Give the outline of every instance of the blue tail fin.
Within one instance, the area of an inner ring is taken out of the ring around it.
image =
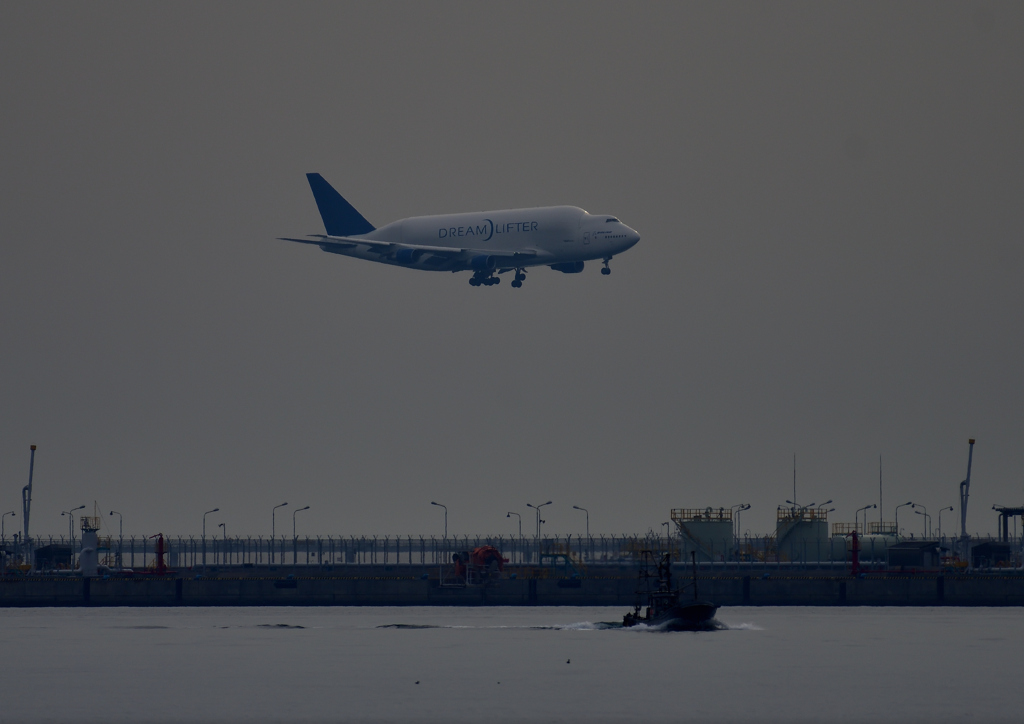
[[[306,173],[307,178],[324,223],[327,234],[333,236],[348,236],[365,234],[375,230],[373,226],[329,184],[319,173]]]

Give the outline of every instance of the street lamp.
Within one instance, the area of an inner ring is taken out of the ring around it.
[[[670,522],[664,522],[660,525],[665,526],[666,530],[666,547],[670,549],[671,548],[670,533]]]
[[[941,515],[943,511],[953,511],[954,509],[952,505],[947,507],[943,508],[938,511],[938,534],[941,539],[942,536],[941,519]]]
[[[218,507],[204,513],[203,517],[202,538],[202,562],[205,572],[206,562],[206,516],[211,513],[220,511]]]
[[[219,512],[219,508],[214,508],[213,510],[207,511],[203,514],[203,537],[205,540],[206,530],[206,516],[214,512]]]
[[[517,513],[513,512],[507,512],[506,517],[510,519],[511,515],[516,515],[518,520],[519,536],[520,540],[522,537],[522,528],[521,515]]]
[[[5,536],[3,531],[4,529],[3,527],[4,519],[9,515],[17,517],[15,511],[12,511],[5,513],[0,517],[0,541],[5,540]]]
[[[789,504],[802,511],[811,509],[817,506],[822,507],[827,506],[833,502],[831,499],[826,501],[819,506],[815,503],[811,503],[807,505],[799,505],[793,501],[789,500],[785,501]]]
[[[111,516],[115,514],[119,515],[119,543],[117,561],[119,568],[123,565],[122,561],[123,541],[123,517],[121,513],[113,510],[109,512]]]
[[[71,559],[73,565],[74,553],[74,539],[73,526],[74,512],[85,508],[84,504],[79,506],[68,511],[62,511],[61,516],[68,515],[69,517],[69,541],[71,548]]]
[[[217,525],[221,527],[223,531],[224,550],[221,557],[222,561],[226,566],[227,562],[227,545],[226,528],[226,524],[223,522]]]
[[[898,537],[900,533],[900,529],[898,523],[898,510],[902,507],[911,506],[915,505],[909,501],[907,503],[896,506],[895,513],[895,519],[896,533]]]
[[[925,512],[914,510],[915,514],[918,514],[924,516],[924,530],[923,537],[927,539],[930,535],[929,527],[930,529],[930,516]],[[923,506],[917,506],[920,507],[925,507]]]
[[[447,508],[445,505],[432,501],[431,500],[431,505],[442,507],[444,510],[444,539],[447,540],[447,534],[448,530],[447,521]]]
[[[296,523],[295,518],[298,512],[300,512],[311,509],[308,505],[304,507],[293,511],[293,540],[297,539],[296,530]]]
[[[540,509],[545,506],[553,503],[550,500],[545,503],[535,506],[527,502],[527,507],[534,508],[536,512],[536,537],[540,538],[541,523],[540,514]]]
[[[296,522],[295,517],[299,511],[301,512],[310,508],[308,505],[302,508],[293,511],[293,565],[297,565],[297,545]]]
[[[858,526],[859,516],[862,511],[878,508],[876,504],[871,504],[858,509],[855,513],[855,531]],[[867,534],[867,517],[865,512],[865,524],[863,529],[862,534]]]
[[[273,507],[272,512],[272,541],[276,536],[276,511],[278,508],[287,506],[288,505],[287,501],[281,504]]]
[[[735,531],[737,540],[741,529],[740,520],[740,512],[750,509],[751,505],[749,504],[739,504],[731,506],[731,510],[734,510],[736,521]]]
[[[915,513],[925,515],[925,527],[924,536],[927,537],[931,534],[928,530],[928,525],[930,517],[928,515],[926,506],[919,504],[913,504],[912,506],[915,510]],[[915,509],[917,508],[922,508],[925,513],[921,513]]]
[[[571,508],[585,512],[586,516],[586,534],[589,541],[590,536],[589,531],[589,513],[588,509],[575,505]]]

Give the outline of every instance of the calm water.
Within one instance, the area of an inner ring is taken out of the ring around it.
[[[326,722],[330,721],[493,722],[813,722],[1019,721],[1019,664],[1024,634],[1024,609],[884,608],[725,608],[717,616],[727,629],[700,633],[667,633],[638,629],[608,629],[594,624],[621,618],[620,608],[201,608],[127,609],[0,609],[0,722]]]

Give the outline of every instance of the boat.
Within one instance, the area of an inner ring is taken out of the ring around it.
[[[623,627],[642,625],[670,631],[685,631],[706,630],[714,628],[713,619],[719,607],[714,603],[700,600],[698,596],[695,553],[691,552],[693,567],[693,600],[681,600],[683,590],[674,588],[672,583],[671,554],[665,553],[655,565],[653,551],[646,550],[641,552],[641,566],[637,591],[637,601],[632,612],[627,613],[623,619]],[[650,572],[653,564],[656,573]]]

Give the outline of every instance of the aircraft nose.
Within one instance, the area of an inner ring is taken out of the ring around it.
[[[638,243],[640,239],[639,233],[632,229],[627,227],[628,228],[627,239],[627,247],[625,248],[630,248]]]

